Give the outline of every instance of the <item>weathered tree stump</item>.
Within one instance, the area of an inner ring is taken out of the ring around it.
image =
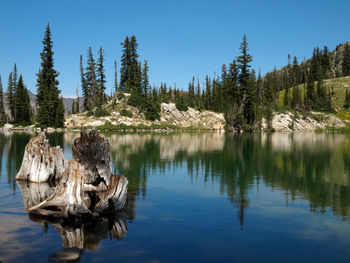
[[[59,182],[66,165],[64,155],[62,150],[59,146],[57,147],[51,147],[48,142],[46,138],[44,133],[40,133],[37,137],[31,139],[25,148],[25,151],[21,167],[17,175],[16,176],[16,180],[25,180],[38,183],[51,181],[52,182]]]
[[[126,201],[128,181],[123,175],[112,175],[112,169],[110,161],[109,148],[109,143],[94,130],[86,133],[86,129],[82,129],[81,133],[81,137],[74,141],[73,150],[74,160],[65,160],[61,149],[50,147],[43,133],[40,133],[38,137],[31,139],[25,150],[25,157],[23,161],[21,169],[16,178],[30,181],[39,182],[55,180],[57,185],[53,192],[49,195],[46,187],[44,193],[37,194],[36,200],[29,200],[24,194],[23,199],[34,206],[27,205],[26,210],[31,214],[56,218],[81,217],[95,217],[101,215],[110,214],[123,208]],[[47,196],[47,198],[42,202],[42,198]],[[38,199],[41,202],[37,204]]]
[[[85,185],[85,189],[88,191],[100,191],[106,190],[110,183],[110,179],[112,174],[112,167],[110,162],[109,145],[108,140],[106,140],[100,136],[97,130],[92,130],[87,133],[85,128],[82,128],[81,134],[80,138],[75,138],[73,145],[73,156],[75,160],[83,165],[85,169],[84,173]]]
[[[72,160],[68,160],[68,164],[62,176],[62,178],[59,184],[51,195],[44,201],[35,206],[28,209],[28,212],[44,216],[56,217],[60,217],[79,216],[77,217],[86,216],[91,216],[91,212],[84,201],[83,182],[84,184],[84,168],[78,163]]]

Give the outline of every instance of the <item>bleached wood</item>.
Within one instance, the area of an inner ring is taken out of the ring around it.
[[[22,163],[20,170],[16,176],[16,180],[25,180],[38,183],[50,181],[58,182],[60,179],[65,168],[66,164],[63,152],[59,146],[55,147],[51,147],[48,142],[43,132],[36,137],[32,138],[26,146]]]

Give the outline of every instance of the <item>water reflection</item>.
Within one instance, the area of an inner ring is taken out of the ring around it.
[[[106,217],[101,217],[91,220],[76,220],[72,221],[60,220],[53,220],[29,214],[29,218],[33,221],[43,226],[46,232],[49,224],[57,231],[61,238],[64,249],[53,254],[48,258],[52,261],[63,262],[78,262],[81,258],[82,252],[87,249],[92,251],[96,249],[100,241],[109,237],[112,239],[121,240],[126,236],[127,232],[126,214],[124,210],[123,210]],[[27,209],[38,204],[46,199],[53,191],[49,184],[45,183],[39,183],[17,182],[21,191],[24,207]]]
[[[339,219],[346,221],[350,219],[350,135],[345,134],[284,133],[245,135],[210,133],[182,133],[180,134],[104,134],[109,138],[112,160],[115,171],[126,175],[129,181],[128,196],[124,214],[111,218],[106,218],[99,222],[80,222],[73,224],[58,222],[48,222],[41,218],[29,218],[47,228],[51,226],[61,237],[63,248],[76,248],[80,250],[65,250],[53,255],[51,259],[71,253],[79,258],[80,252],[85,249],[94,250],[101,240],[109,236],[118,240],[126,235],[126,219],[131,223],[137,219],[137,206],[149,196],[149,185],[155,175],[164,176],[166,181],[176,176],[177,171],[186,170],[185,176],[194,184],[203,184],[212,187],[203,187],[204,191],[218,191],[220,195],[228,198],[226,202],[233,208],[243,230],[248,228],[245,224],[247,211],[255,209],[253,197],[260,187],[282,193],[285,207],[301,200],[307,204],[311,213],[323,214],[329,211]],[[12,135],[0,133],[0,146],[1,168],[13,193],[19,188],[21,191],[25,208],[43,200],[52,189],[47,185],[16,184],[14,178],[21,164],[25,146],[32,134],[18,134]],[[76,133],[49,134],[50,143],[64,148],[65,155],[70,159],[72,141],[80,135]]]

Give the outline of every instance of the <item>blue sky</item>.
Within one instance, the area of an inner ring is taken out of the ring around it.
[[[150,67],[149,75],[151,84],[159,85],[162,81],[180,88],[186,88],[193,75],[203,80],[206,74],[212,76],[214,72],[219,73],[223,63],[230,63],[239,53],[239,47],[243,34],[247,35],[250,52],[253,56],[253,66],[257,71],[261,68],[262,73],[272,70],[275,66],[280,67],[286,64],[288,52],[300,60],[310,56],[314,47],[327,45],[332,50],[338,44],[350,40],[350,1],[301,1],[297,0],[291,1],[233,1],[189,1],[125,1],[51,0],[1,0],[0,5],[0,73],[4,88],[15,61],[19,72],[23,74],[24,82],[32,92],[36,92],[36,74],[40,66],[40,53],[42,49],[42,40],[46,24],[49,22],[53,34],[55,67],[60,73],[59,79],[60,83],[59,87],[65,96],[73,96],[79,79],[79,57],[82,53],[85,59],[86,50],[91,46],[96,55],[100,45],[105,49],[107,84],[108,94],[113,86],[114,70],[114,60],[120,65],[121,43],[127,35],[135,35],[139,44],[139,53],[142,60],[147,59]]]

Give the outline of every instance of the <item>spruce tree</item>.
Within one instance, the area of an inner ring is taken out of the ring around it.
[[[65,111],[64,106],[63,99],[62,97],[58,99],[56,114],[55,122],[54,126],[57,127],[63,127],[64,125],[64,115]]]
[[[244,122],[248,125],[247,129],[251,130],[255,120],[254,104],[255,100],[255,93],[254,86],[251,80],[252,80],[249,68],[250,69],[251,65],[250,64],[252,60],[252,56],[248,52],[248,45],[246,36],[244,34],[240,48],[241,54],[237,59],[238,67],[240,71],[239,76],[239,80],[241,93],[241,97],[243,105],[243,112]]]
[[[14,98],[13,81],[13,75],[12,71],[9,75],[8,82],[8,86],[7,88],[6,95],[8,106],[10,110],[11,117],[13,120],[14,116]]]
[[[0,76],[0,124],[2,124],[6,123],[6,116],[4,107],[3,92],[3,88],[2,84],[1,75]]]
[[[59,108],[60,104],[60,98],[59,100],[60,91],[58,88],[59,80],[58,82],[57,78],[59,74],[54,68],[54,63],[52,46],[51,33],[49,25],[47,25],[43,41],[43,50],[40,55],[41,55],[41,67],[37,76],[37,89],[36,104],[38,108],[37,115],[37,120],[39,124],[47,126],[57,126],[57,123],[63,124],[64,115],[62,116],[57,112]]]
[[[195,92],[194,81],[195,79],[193,75],[192,81],[188,84],[188,106],[190,107],[194,107],[195,105]]]
[[[105,101],[105,95],[104,97],[106,87],[105,86],[106,81],[105,78],[106,78],[104,72],[104,58],[103,54],[104,52],[102,48],[102,46],[99,50],[99,56],[97,64],[97,72],[96,70],[97,78],[97,86],[96,90],[97,94],[96,93],[97,99],[96,103],[100,108]]]
[[[89,96],[89,100],[88,102],[89,104],[87,106],[88,110],[92,110],[93,107],[97,106],[98,99],[100,98],[100,93],[98,89],[98,87],[96,75],[96,64],[93,56],[92,49],[93,48],[89,47],[87,53],[87,65],[85,69],[85,75],[84,73],[86,83],[86,87],[88,92],[87,96]]]
[[[90,110],[91,106],[91,99],[90,94],[85,76],[83,65],[83,59],[81,54],[80,56],[80,72],[81,82],[82,94],[84,99],[83,106],[83,110],[86,111]]]
[[[130,44],[129,37],[126,37],[125,41],[121,44],[123,45],[121,61],[120,74],[120,87],[121,91],[131,92],[130,91],[130,82],[129,80],[131,63]]]
[[[343,61],[342,66],[343,76],[350,76],[350,44],[348,43],[347,43],[344,48],[343,55]]]
[[[27,89],[24,85],[22,75],[20,75],[18,82],[16,91],[14,95],[15,99],[15,111],[14,122],[16,123],[20,123],[26,125],[30,124],[30,118],[31,112],[30,101]]]
[[[75,114],[76,106],[75,100],[73,99],[71,111],[71,114]]]
[[[149,93],[149,83],[148,72],[149,68],[147,62],[147,60],[145,60],[144,63],[142,70],[142,77],[141,86],[142,92],[145,96],[146,95]]]
[[[114,91],[117,92],[118,90],[118,86],[117,71],[117,64],[115,60],[114,62]]]

